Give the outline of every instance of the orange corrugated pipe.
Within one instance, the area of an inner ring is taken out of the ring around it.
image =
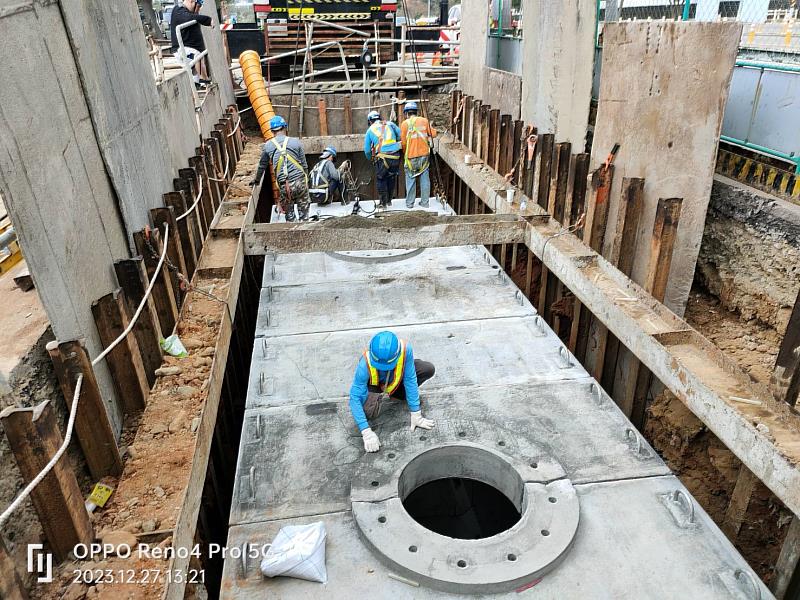
[[[260,58],[257,52],[248,49],[240,55],[239,60],[248,94],[263,136],[265,140],[273,139],[273,135],[269,127],[269,121],[275,114],[270,98],[266,89],[261,66]]]

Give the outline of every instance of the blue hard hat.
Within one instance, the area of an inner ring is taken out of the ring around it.
[[[372,110],[374,111],[369,112],[367,116],[368,123],[372,124],[371,123],[381,118],[380,114],[378,111]]]
[[[403,112],[413,111],[417,111],[418,110],[418,106],[417,102],[413,101],[411,101],[405,104]]]
[[[274,131],[286,128],[288,127],[286,120],[282,116],[276,115],[270,119],[269,124],[270,130]]]
[[[386,371],[393,369],[400,358],[401,349],[399,340],[395,334],[389,331],[382,331],[374,336],[370,342],[369,351],[370,364],[376,369]]]
[[[322,158],[333,157],[335,158],[337,155],[336,149],[331,146],[327,146],[323,151],[321,155]]]

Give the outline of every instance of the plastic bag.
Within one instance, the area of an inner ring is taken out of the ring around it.
[[[180,339],[175,333],[165,338],[160,340],[160,345],[163,351],[172,356],[183,358],[189,357],[186,349],[183,345]]]
[[[307,525],[283,527],[278,533],[260,564],[261,572],[268,577],[285,576],[323,583],[327,583],[327,575],[325,563],[325,550],[326,532],[324,523],[316,522]]]

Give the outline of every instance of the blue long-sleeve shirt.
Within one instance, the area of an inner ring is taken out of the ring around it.
[[[401,151],[401,135],[400,128],[394,123],[390,121],[385,121],[384,141],[380,148],[380,152],[392,153]],[[380,139],[380,134],[382,127],[380,122],[374,124],[369,127],[365,135],[364,154],[370,161],[373,157],[373,148],[377,149]],[[393,142],[388,140],[394,140]]]
[[[369,371],[365,359],[362,355],[358,363],[350,390],[350,410],[357,425],[361,431],[370,427],[363,408],[368,396]],[[405,354],[405,362],[402,385],[405,389],[407,406],[412,413],[420,410],[419,391],[412,348],[410,344],[406,343]],[[393,375],[393,371],[379,371],[378,373],[381,384]]]

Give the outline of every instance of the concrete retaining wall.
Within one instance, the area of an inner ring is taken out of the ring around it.
[[[721,176],[717,176],[714,181],[697,268],[696,277],[709,291],[718,296],[725,307],[737,311],[745,318],[756,318],[775,327],[780,335],[784,333],[795,300],[800,290],[800,206],[782,200]]]
[[[484,93],[484,75],[487,57],[488,33],[489,3],[484,0],[462,0],[462,16],[461,29],[462,33],[459,57],[459,68],[458,87],[467,95],[471,95],[477,98],[482,98]]]
[[[0,164],[0,190],[20,240],[28,266],[56,337],[63,340],[84,337],[91,356],[96,356],[103,349],[90,310],[91,303],[117,286],[112,267],[113,260],[129,256],[125,231],[115,203],[115,194],[107,175],[80,80],[58,4],[32,3],[0,20],[0,46],[8,60],[0,61]],[[96,374],[112,419],[119,428],[120,417],[113,385],[105,363],[96,367]]]
[[[483,101],[489,103],[492,107],[500,110],[501,114],[509,114],[515,120],[520,118],[521,110],[522,78],[518,75],[505,71],[484,67],[485,82],[483,88],[485,92]]]

